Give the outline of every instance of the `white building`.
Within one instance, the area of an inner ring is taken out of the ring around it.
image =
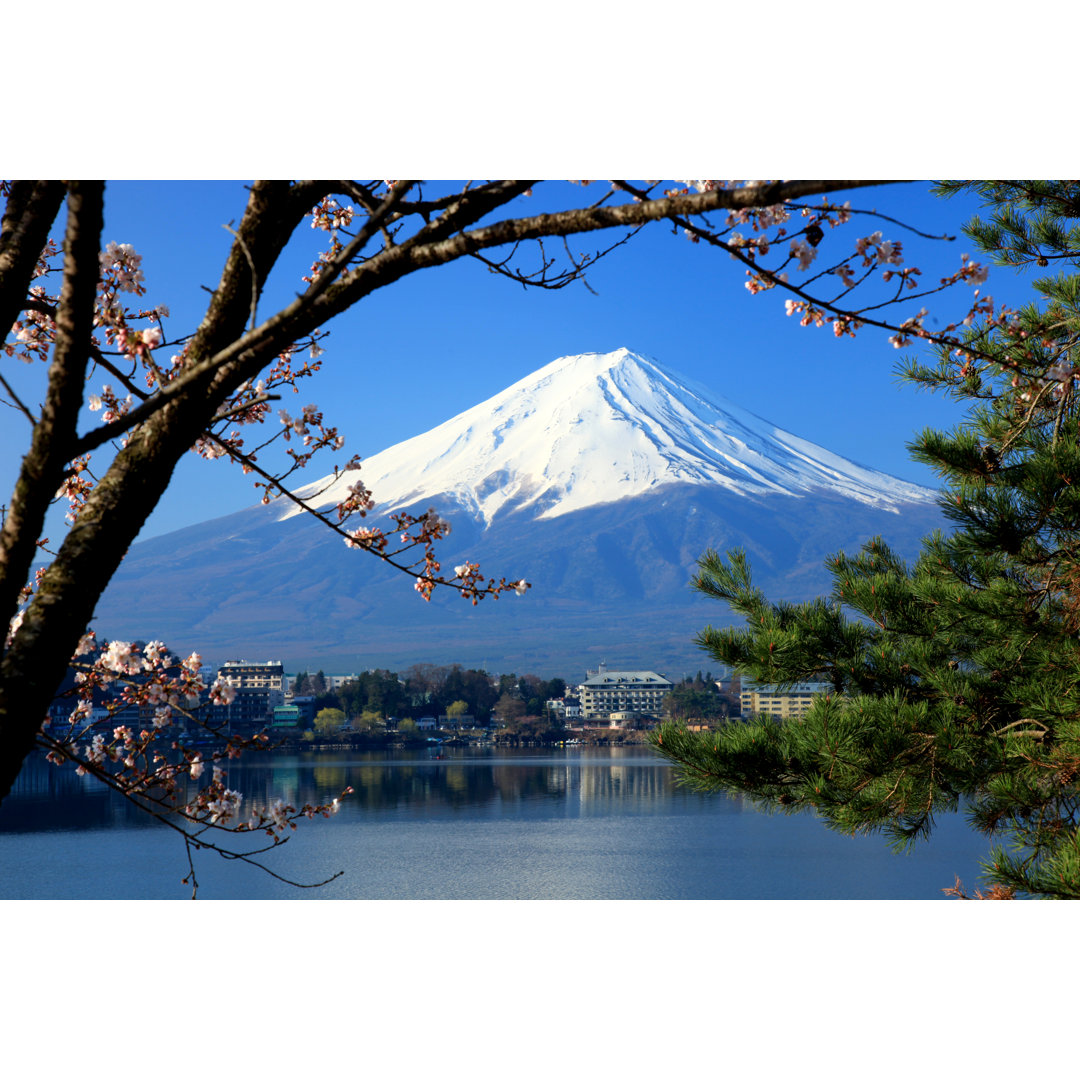
[[[231,704],[225,707],[230,724],[257,725],[273,718],[275,708],[285,705],[287,682],[282,663],[278,661],[254,662],[243,660],[232,660],[224,663],[218,670],[218,678],[235,690],[235,696]]]
[[[672,682],[652,671],[606,671],[602,666],[596,673],[590,672],[586,681],[580,685],[581,715],[584,720],[607,717],[614,712],[635,716],[659,717],[662,712],[664,699],[673,687]]]

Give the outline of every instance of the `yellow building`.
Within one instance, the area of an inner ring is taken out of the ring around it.
[[[763,715],[780,719],[804,715],[808,711],[813,700],[818,695],[830,693],[832,689],[831,684],[824,682],[797,683],[782,691],[777,686],[749,683],[743,683],[740,698],[741,717],[748,719]]]

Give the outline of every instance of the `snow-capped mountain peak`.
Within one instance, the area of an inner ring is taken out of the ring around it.
[[[832,492],[880,509],[897,510],[900,504],[933,502],[935,492],[861,466],[781,429],[624,347],[613,352],[561,357],[487,400],[427,432],[393,446],[365,460],[360,476],[383,512],[447,496],[488,524],[504,509],[529,509],[536,518],[549,519],[589,507],[642,495],[672,484],[704,484],[747,496]],[[349,472],[330,485],[313,503],[323,508],[340,502],[358,474]],[[324,487],[329,477],[299,492],[311,496]]]

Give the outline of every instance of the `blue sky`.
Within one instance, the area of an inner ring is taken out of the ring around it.
[[[346,453],[311,463],[304,480],[313,480],[356,451],[365,457],[430,428],[564,354],[629,347],[714,389],[736,403],[794,433],[859,462],[931,486],[934,477],[907,457],[905,443],[924,425],[947,426],[960,418],[955,404],[899,385],[892,372],[900,355],[879,331],[864,330],[854,339],[835,339],[830,328],[803,328],[784,314],[784,297],[777,292],[750,296],[739,264],[660,225],[651,227],[598,263],[588,276],[593,292],[576,283],[558,292],[523,289],[472,260],[420,273],[372,296],[331,324],[322,373],[284,406],[316,401],[346,436]],[[223,226],[240,219],[246,198],[242,181],[120,181],[108,184],[104,242],[130,243],[142,254],[148,305],[165,302],[172,312],[165,328],[171,337],[194,330],[232,238]],[[901,240],[927,283],[958,267],[960,254],[972,248],[958,230],[975,206],[971,201],[936,199],[925,182],[867,189],[851,194],[852,207],[877,210],[929,233],[957,235],[955,242],[926,241],[893,224],[868,218],[829,235],[823,245],[881,229],[887,239]],[[178,468],[173,487],[141,533],[144,538],[243,508],[258,500],[249,479],[225,461],[206,462],[191,455]],[[260,317],[290,298],[327,235],[302,226],[262,301]],[[12,412],[0,429],[0,488],[9,493],[28,434]],[[530,215],[583,197],[582,188],[544,184],[519,212]],[[983,291],[1016,304],[1025,286],[1007,271],[994,270]],[[957,316],[970,288],[929,302],[939,326]],[[25,369],[14,372],[30,400],[37,400],[30,380],[42,374]],[[573,240],[575,250],[590,251],[605,241],[586,237]]]

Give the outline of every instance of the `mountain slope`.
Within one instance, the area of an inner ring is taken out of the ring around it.
[[[868,505],[895,510],[899,505],[934,501],[928,490],[858,465],[776,427],[703,388],[667,371],[656,362],[623,349],[610,353],[562,357],[500,393],[427,432],[367,459],[361,476],[386,511],[441,495],[450,498],[488,524],[508,506],[531,510],[538,519],[550,519],[592,506],[635,497],[672,484],[697,484],[745,495],[797,495],[812,491],[831,491]],[[334,506],[355,478],[346,472],[314,505]],[[330,477],[304,490],[320,491]],[[302,512],[290,506],[284,517]]]
[[[576,678],[598,661],[677,673],[702,666],[691,639],[706,622],[726,623],[727,611],[687,587],[698,556],[707,548],[746,547],[759,584],[777,598],[804,599],[828,587],[822,559],[880,533],[902,553],[915,554],[920,536],[943,523],[932,492],[847,461],[679,380],[652,361],[622,351],[564,358],[438,427],[367,459],[360,475],[378,498],[377,513],[434,506],[452,521],[454,531],[439,549],[444,566],[475,558],[486,573],[528,578],[534,586],[525,598],[508,597],[473,608],[454,595],[439,595],[428,606],[415,595],[408,579],[346,545],[312,520],[276,504],[251,509],[135,545],[98,609],[98,634],[163,638],[177,649],[197,648],[212,659],[281,657],[289,665],[348,669],[455,661],[499,671],[530,670]],[[341,495],[329,490],[319,505],[333,505]],[[348,472],[338,485],[353,484],[358,474]]]

